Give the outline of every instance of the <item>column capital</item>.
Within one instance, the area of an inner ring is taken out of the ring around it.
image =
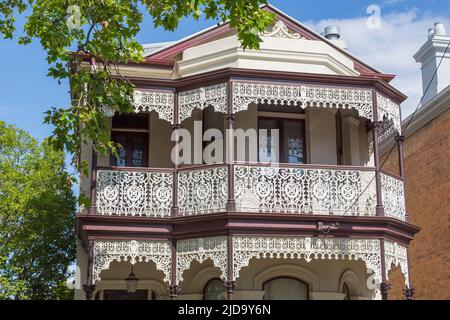
[[[382,296],[382,300],[388,300],[388,294],[391,288],[391,285],[389,283],[385,282],[384,282],[380,284],[380,291]]]
[[[85,291],[86,300],[93,300],[93,294],[95,290],[96,286],[94,285],[84,285],[83,287],[84,293]]]
[[[407,301],[408,300],[413,300],[413,297],[415,293],[415,289],[414,288],[410,288],[406,287],[408,288],[403,289],[403,293],[405,296]]]
[[[395,140],[397,144],[403,144],[405,141],[405,136],[403,135],[397,135],[396,137],[395,135]]]
[[[379,131],[382,129],[383,123],[382,121],[373,121],[375,122],[370,122],[369,124],[369,128],[374,130]]]
[[[178,294],[181,290],[180,286],[176,285],[169,285],[168,288],[169,295],[171,300],[175,300],[176,299]]]
[[[174,130],[181,129],[182,127],[182,125],[180,124],[172,124],[171,126],[173,131]]]
[[[226,114],[225,116],[228,121],[235,121],[236,119],[236,114]]]

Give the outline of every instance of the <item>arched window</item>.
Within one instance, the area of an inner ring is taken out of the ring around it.
[[[308,285],[300,280],[294,278],[284,277],[272,279],[263,284],[263,289],[265,292],[264,296],[264,300],[308,300]]]
[[[226,298],[226,289],[224,284],[222,280],[216,278],[209,281],[208,282],[205,286],[204,291],[204,300],[225,300]]]

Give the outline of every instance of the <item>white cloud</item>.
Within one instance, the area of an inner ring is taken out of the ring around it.
[[[9,107],[4,106],[0,106],[0,115],[5,115],[10,113],[13,112],[13,109]]]
[[[434,15],[419,14],[415,9],[381,16],[381,29],[368,29],[366,25],[367,17],[362,17],[351,19],[332,19],[317,21],[308,21],[307,25],[318,31],[322,31],[325,26],[338,24],[341,28],[342,39],[347,42],[348,50],[370,65],[383,72],[398,75],[391,84],[408,96],[408,100],[402,105],[403,119],[414,111],[422,95],[422,88],[420,64],[416,63],[413,56],[427,40],[427,30],[433,26],[436,21],[442,21],[446,23],[447,29],[450,29],[450,17],[441,17]]]

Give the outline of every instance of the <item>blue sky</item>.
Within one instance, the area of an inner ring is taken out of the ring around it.
[[[363,0],[327,1],[299,1],[273,0],[272,4],[296,19],[306,23],[313,28],[318,28],[329,22],[342,23],[347,29],[343,28],[343,38],[348,41],[349,49],[384,71],[390,73],[398,73],[398,86],[405,91],[411,91],[412,95],[410,105],[404,108],[409,110],[417,103],[420,78],[417,77],[419,66],[410,61],[415,49],[419,48],[426,38],[426,27],[436,20],[450,21],[450,0],[392,0],[370,1]],[[41,139],[50,134],[51,128],[42,124],[43,113],[51,107],[67,106],[69,102],[68,85],[64,83],[60,84],[46,76],[48,67],[45,61],[45,56],[38,44],[20,46],[10,40],[0,40],[0,68],[1,72],[0,83],[0,119],[27,130],[34,136]],[[210,26],[213,22],[184,20],[177,31],[172,33],[154,29],[150,19],[146,19],[138,40],[145,43],[176,40]],[[370,43],[369,47],[358,35],[358,23],[367,17],[366,8],[372,4],[380,5],[382,18],[386,17],[386,27],[376,34],[368,34],[363,38]],[[386,63],[386,52],[391,47],[393,52],[391,64]],[[18,18],[18,30],[22,29],[24,18]],[[380,50],[378,43],[383,43],[388,48]],[[408,43],[404,44],[394,40],[399,37]],[[403,59],[408,59],[408,64],[403,64]],[[447,28],[450,33],[450,23],[447,23]],[[396,42],[399,50],[395,50]]]

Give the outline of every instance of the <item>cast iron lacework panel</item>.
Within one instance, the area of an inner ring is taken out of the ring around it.
[[[178,205],[180,214],[186,216],[193,215],[206,214],[226,211],[226,205],[228,198],[228,171],[226,167],[217,167],[209,169],[202,169],[178,172],[179,187],[178,185]]]
[[[103,240],[94,240],[93,257],[93,282],[100,281],[101,279],[100,275],[101,271],[109,269],[111,262],[116,261],[127,261],[133,265],[139,262],[155,262],[156,268],[164,273],[164,281],[168,283],[170,281],[171,273],[171,244],[166,241],[137,241],[133,240],[129,241]]]
[[[315,260],[335,260],[339,259],[360,260],[364,261],[367,269],[373,273],[375,284],[381,284],[381,272],[380,245],[380,240],[370,239],[348,239],[326,238],[317,238],[277,237],[233,237],[233,280],[237,280],[241,269],[248,266],[252,258],[291,259],[304,259],[308,262]]]
[[[201,263],[209,259],[212,261],[214,266],[220,269],[221,273],[221,279],[225,281],[227,276],[227,237],[214,237],[212,238],[204,238],[184,240],[177,241],[177,275],[176,280],[178,284],[183,281],[183,273],[190,268],[191,262],[195,260]]]
[[[337,108],[346,109],[356,109],[360,116],[373,121],[372,91],[368,89],[353,89],[334,87],[323,87],[304,85],[299,85],[277,84],[257,82],[243,82],[239,81],[232,84],[233,96],[233,113],[247,110],[249,103],[264,103],[277,106],[292,105],[302,108],[311,107]]]
[[[227,83],[220,84],[178,93],[178,101],[180,122],[190,117],[194,109],[203,110],[209,106],[213,106],[215,111],[227,114]]]
[[[375,171],[359,171],[324,169],[287,168],[244,166],[235,166],[235,175],[236,205],[238,211],[249,212],[268,212],[294,214],[346,215],[361,216],[375,216],[376,202]]]
[[[174,93],[170,92],[166,92],[143,90],[136,90],[134,93],[134,104],[136,113],[141,112],[147,112],[156,111],[161,119],[165,120],[173,124],[174,122]]]
[[[402,133],[400,113],[400,106],[381,94],[377,93],[377,106],[378,120],[382,122],[382,128],[379,137],[379,142],[382,142],[394,134],[400,134]]]
[[[385,174],[381,173],[381,180],[382,200],[384,208],[385,214],[387,216],[399,219],[399,220],[406,221],[406,210],[404,188],[404,182],[400,180]]]
[[[133,216],[166,217],[170,216],[172,201],[172,191],[173,177],[172,173],[137,172],[105,170],[99,170],[97,174],[97,199],[96,203],[97,209],[97,213],[104,215],[118,215]]]
[[[402,273],[403,273],[405,280],[405,285],[409,288],[409,280],[408,263],[407,248],[394,242],[386,241],[384,245],[385,249],[386,273],[386,279],[388,279],[389,271],[394,267],[400,267]]]

